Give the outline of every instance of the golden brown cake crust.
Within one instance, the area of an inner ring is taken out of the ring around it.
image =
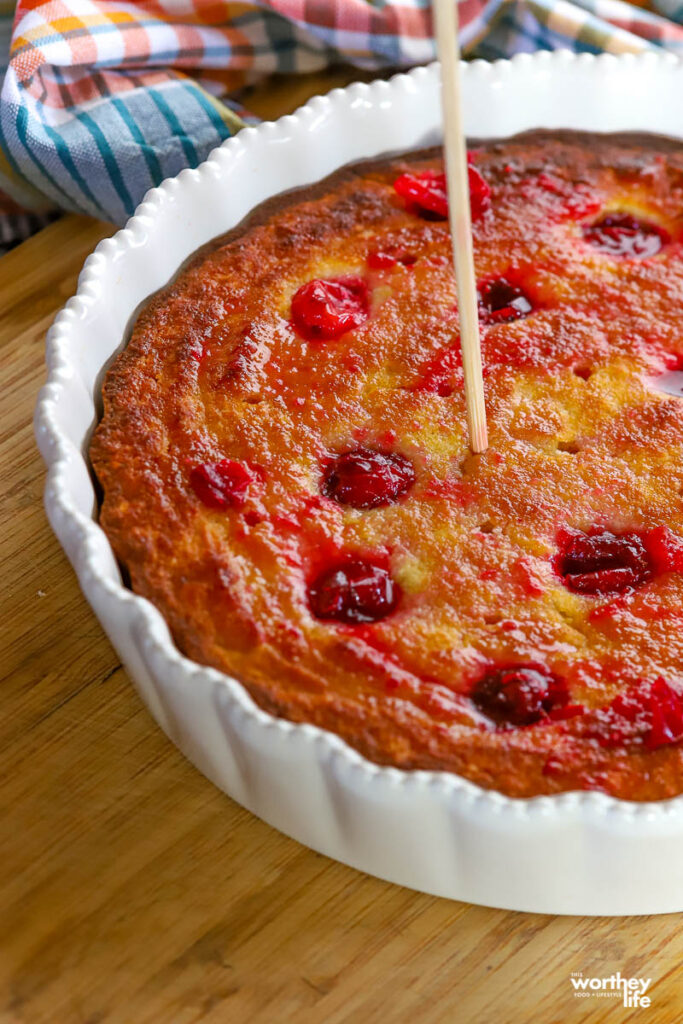
[[[515,797],[593,787],[627,799],[659,799],[683,792],[683,757],[678,739],[654,744],[651,704],[620,733],[615,698],[664,681],[675,696],[683,684],[683,556],[650,563],[645,578],[614,595],[573,591],[557,565],[564,531],[621,535],[662,538],[675,553],[683,531],[683,400],[659,390],[656,378],[683,365],[682,305],[683,157],[680,146],[661,139],[536,133],[476,147],[472,161],[491,188],[490,207],[474,224],[475,263],[481,283],[502,278],[517,283],[533,307],[527,316],[483,326],[482,346],[491,448],[481,457],[468,454],[458,348],[456,299],[446,222],[422,217],[392,187],[400,174],[440,168],[440,155],[432,150],[342,170],[316,187],[270,201],[228,235],[205,248],[143,309],[104,386],[104,413],[90,455],[104,494],[100,520],[135,589],[159,607],[183,653],[240,679],[258,704],[275,714],[330,729],[373,761],[405,768],[443,768]],[[314,615],[310,589],[322,571],[349,555],[383,565],[396,585],[396,606],[379,621],[352,624]],[[331,460],[354,449],[398,452],[414,467],[415,481],[395,502],[355,509],[332,498],[324,485]],[[471,696],[483,679],[516,665],[551,674],[567,690],[562,712],[526,724],[499,721]],[[366,321],[335,339],[306,338],[292,322],[291,298],[311,279],[367,281],[371,303]],[[652,258],[622,259],[593,246],[583,228],[611,212],[625,212],[660,227],[668,242]],[[209,507],[192,482],[193,469],[225,459],[243,466],[249,479],[242,498],[227,508]],[[396,260],[381,267],[367,257],[380,251]]]

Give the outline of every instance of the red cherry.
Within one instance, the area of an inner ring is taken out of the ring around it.
[[[555,560],[555,567],[568,589],[576,593],[602,596],[615,594],[644,583],[653,575],[651,560],[642,538],[635,532],[615,534],[606,529],[596,529],[587,534],[563,530],[558,539],[560,551]]]
[[[404,173],[394,182],[394,189],[407,203],[410,209],[427,219],[444,220],[448,218],[448,198],[445,174],[432,170],[427,170],[418,174]],[[470,194],[471,213],[473,221],[479,219],[490,205],[491,188],[476,167],[468,164],[468,175]]]
[[[523,290],[507,281],[503,276],[481,284],[478,290],[478,298],[479,318],[485,324],[492,324],[507,323],[526,316],[532,312],[532,305]]]
[[[335,620],[346,623],[374,622],[387,616],[394,610],[400,597],[400,590],[387,569],[375,563],[360,559],[343,561],[321,572],[309,588],[309,600],[311,609],[318,618]]]
[[[213,462],[208,462],[195,466],[190,473],[190,483],[196,495],[206,506],[216,509],[224,509],[228,507],[239,507],[243,505],[248,487],[255,480],[252,472],[242,463],[226,459]]]
[[[551,715],[555,718],[562,717],[558,712],[569,705],[569,693],[565,682],[543,667],[530,665],[519,665],[491,670],[475,684],[470,696],[477,708],[497,724],[503,726],[524,726],[533,724]],[[573,715],[582,712],[578,705],[571,705]]]
[[[309,340],[331,340],[359,327],[369,318],[369,294],[367,282],[359,277],[348,276],[334,279],[318,279],[310,281],[299,288],[292,298],[291,307],[292,322],[299,332]]]
[[[416,478],[412,462],[405,456],[398,453],[375,451],[361,447],[337,457],[327,469],[322,488],[323,493],[340,504],[359,509],[369,509],[394,502],[414,484]]]
[[[658,253],[662,247],[671,241],[669,234],[662,228],[657,225],[627,214],[612,213],[607,214],[592,224],[583,226],[583,237],[599,251],[609,255],[629,259],[644,259],[652,257]]]

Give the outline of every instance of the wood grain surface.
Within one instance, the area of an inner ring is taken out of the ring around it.
[[[683,1021],[683,996],[681,915],[619,919],[559,918],[511,913],[431,898],[367,877],[303,848],[260,822],[220,793],[182,758],[148,716],[83,597],[42,510],[43,468],[32,438],[31,419],[37,390],[43,379],[44,334],[56,310],[75,289],[77,273],[87,253],[112,227],[73,216],[60,220],[0,260],[0,591],[2,600],[0,642],[0,1018],[1,1024],[165,1024],[270,1022],[514,1024],[564,1022],[638,1021],[667,1024]],[[615,972],[652,978],[650,1009],[626,1010],[615,1000],[573,997],[569,973],[600,976]],[[271,116],[294,106],[322,84],[313,79],[255,94],[252,106]]]

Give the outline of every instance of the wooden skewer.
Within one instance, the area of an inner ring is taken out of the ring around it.
[[[445,162],[453,256],[457,287],[468,429],[471,449],[476,453],[486,451],[488,440],[483,384],[477,303],[477,291],[474,267],[466,145],[462,121],[457,4],[456,0],[432,0],[438,56],[441,64]]]

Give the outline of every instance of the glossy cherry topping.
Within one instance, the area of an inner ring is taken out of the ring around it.
[[[227,459],[217,461],[199,464],[190,471],[190,483],[197,497],[209,508],[222,509],[229,507],[242,507],[248,488],[255,478],[251,470],[242,463]]]
[[[359,509],[369,509],[394,502],[415,483],[415,473],[411,460],[399,453],[378,451],[360,447],[337,457],[327,469],[322,486],[323,493],[340,504]]]
[[[300,287],[292,298],[291,307],[292,322],[298,331],[309,340],[331,340],[359,327],[369,318],[369,292],[367,282],[359,277],[347,276],[331,279],[315,279]]]
[[[506,323],[526,316],[532,312],[532,304],[522,289],[512,284],[506,278],[502,277],[480,284],[478,290],[478,303],[480,320],[486,324],[493,324]]]
[[[569,694],[565,682],[543,667],[531,665],[516,665],[491,670],[478,681],[471,692],[470,698],[479,710],[498,725],[511,727],[531,725],[559,711],[569,708],[579,708],[569,704]]]
[[[362,559],[345,560],[322,571],[309,587],[309,600],[311,609],[318,618],[335,620],[349,624],[374,622],[384,618],[394,610],[400,597],[400,589],[384,566]]]
[[[642,537],[634,532],[614,533],[606,529],[594,528],[588,534],[565,530],[558,537],[559,553],[555,561],[556,570],[569,590],[579,594],[596,595],[612,595],[646,582],[653,574],[652,561]]]
[[[679,742],[683,737],[683,694],[669,685],[665,680],[660,678],[650,685],[644,684],[632,688],[614,698],[608,708],[597,712],[589,726],[589,731],[604,747],[610,747],[641,743],[652,750]]]
[[[444,220],[448,217],[448,201],[446,175],[430,169],[417,174],[403,173],[394,183],[394,189],[407,203],[410,210],[427,219]],[[468,167],[471,213],[473,220],[477,220],[488,208],[490,204],[491,188],[477,169],[471,163]]]
[[[583,226],[583,237],[600,252],[627,259],[645,259],[656,255],[671,238],[664,229],[655,224],[625,213],[608,213],[592,224]]]

